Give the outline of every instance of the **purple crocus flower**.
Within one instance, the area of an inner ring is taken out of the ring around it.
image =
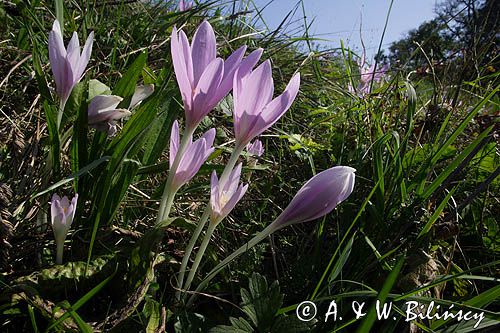
[[[76,209],[77,204],[78,194],[75,194],[74,198],[70,202],[68,198],[65,196],[61,199],[57,194],[53,194],[51,201],[51,220],[57,248],[56,261],[57,264],[62,264],[62,259],[64,243],[65,239],[73,221]]]
[[[236,146],[243,147],[271,126],[288,110],[295,98],[299,90],[300,80],[300,74],[298,73],[292,77],[284,92],[276,98],[272,99],[274,90],[270,60],[266,60],[253,71],[247,72],[238,70],[234,78],[233,89],[233,97],[234,109],[233,114]]]
[[[132,114],[128,109],[117,109],[118,104],[124,99],[114,95],[96,95],[91,101],[88,108],[88,121],[89,127],[95,128],[97,130],[107,132],[109,136],[114,135],[117,131],[116,125],[119,120]]]
[[[358,86],[358,92],[364,95],[368,94],[370,91],[371,82],[377,82],[377,83],[381,82],[385,75],[388,69],[388,65],[384,65],[375,72],[375,64],[373,64],[367,68],[360,67],[360,82]]]
[[[208,21],[204,21],[197,29],[190,45],[186,35],[182,30],[173,29],[171,37],[171,50],[174,69],[183,101],[186,117],[186,126],[193,131],[199,123],[231,90],[235,72],[239,67],[243,73],[249,72],[258,61],[262,53],[262,49],[256,50],[243,59],[247,46],[242,46],[224,61],[216,56],[216,43],[215,34]]]
[[[134,108],[139,105],[142,101],[149,97],[154,91],[154,87],[153,83],[148,85],[144,85],[136,86],[136,88],[132,97],[131,100],[129,108],[130,110]]]
[[[306,182],[298,192],[287,207],[272,224],[274,230],[280,229],[288,225],[310,221],[323,216],[331,212],[338,204],[346,199],[353,191],[355,180],[355,169],[347,166],[336,166],[319,173]]]
[[[227,180],[224,184],[219,183],[215,169],[211,176],[211,195],[210,199],[211,211],[211,221],[216,224],[219,223],[230,213],[246,192],[248,185],[239,184],[242,166],[241,162],[232,170]]]
[[[52,30],[49,34],[48,47],[49,45],[49,58],[56,85],[56,90],[61,100],[61,105],[64,106],[73,88],[80,80],[83,74],[91,56],[94,33],[90,33],[86,41],[82,52],[80,54],[80,46],[77,34],[75,31],[66,49],[64,46],[63,38],[59,22],[56,19],[53,24]]]
[[[246,147],[246,151],[251,155],[254,155],[258,157],[262,156],[264,152],[264,149],[261,141],[257,139],[252,143],[248,143]]]
[[[190,137],[189,142],[185,151],[180,160],[179,164],[172,181],[172,187],[175,191],[194,177],[202,165],[214,150],[212,146],[215,138],[215,129],[213,128],[205,133],[202,137],[194,142],[192,142],[192,137]],[[174,121],[172,128],[170,143],[169,162],[171,167],[176,157],[179,146],[180,139],[178,122]]]
[[[366,67],[365,55],[365,51],[363,51],[360,61],[358,63],[360,74],[360,80],[356,91],[349,81],[348,87],[348,91],[353,94],[357,93],[361,97],[362,97],[370,93],[371,81],[378,83],[381,82],[387,73],[389,68],[386,64],[379,68],[375,69],[375,63],[368,67]]]
[[[178,10],[181,11],[186,11],[192,8],[193,7],[193,3],[190,1],[188,1],[180,0],[178,4]]]
[[[131,112],[127,109],[119,108],[118,110],[117,107],[123,98],[113,95],[97,95],[90,102],[88,110],[88,122],[89,126],[99,131],[107,132],[109,136],[113,136],[117,131],[116,123],[121,119],[131,115]],[[137,86],[133,96],[132,96],[129,108],[131,110],[141,103],[145,99],[151,95],[154,91],[154,85],[147,85],[145,86]]]

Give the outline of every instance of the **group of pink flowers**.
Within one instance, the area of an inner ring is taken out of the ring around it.
[[[185,112],[184,131],[180,130],[179,122],[175,121],[171,130],[169,157],[170,168],[157,219],[163,225],[168,219],[171,206],[177,191],[197,174],[200,168],[214,151],[215,129],[211,129],[195,140],[193,136],[199,124],[232,89],[233,100],[234,146],[230,159],[220,177],[213,171],[210,184],[210,200],[194,237],[194,244],[208,218],[210,227],[184,288],[188,288],[212,231],[230,213],[247,191],[248,185],[240,183],[242,163],[237,164],[239,157],[244,150],[255,158],[263,154],[262,142],[256,138],[278,121],[290,107],[299,92],[300,74],[295,74],[281,94],[274,98],[274,85],[270,60],[266,60],[256,67],[263,53],[263,49],[258,49],[245,56],[246,46],[240,47],[225,60],[217,56],[217,48],[214,30],[208,21],[204,21],[197,29],[190,44],[185,32],[174,27],[171,36],[171,52],[173,65]],[[285,210],[266,230],[276,231],[288,225],[313,220],[329,213],[354,190],[355,169],[344,166],[336,166],[317,174],[302,187]],[[74,87],[80,79],[90,58],[93,36],[91,32],[81,56],[76,32],[65,50],[59,23],[55,21],[49,40],[50,61],[62,107]],[[116,108],[122,100],[120,96],[106,95],[95,96],[89,106],[89,126],[115,134],[117,120],[130,116],[132,107],[152,93],[152,88],[138,87],[129,108]],[[78,194],[71,201],[66,197],[61,198],[54,193],[51,204],[52,224],[58,248],[57,264],[62,262],[62,247],[75,213]],[[187,258],[191,254],[192,246],[186,253]],[[181,271],[181,285],[185,267]]]

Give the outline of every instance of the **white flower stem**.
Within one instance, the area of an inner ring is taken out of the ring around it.
[[[63,113],[64,113],[65,105],[67,101],[68,100],[62,99],[60,101],[57,117],[57,121],[56,126],[57,124],[57,130],[59,131],[61,125]]]
[[[189,273],[188,277],[184,286],[184,290],[189,290],[190,287],[203,256],[205,252],[212,235],[218,223],[209,223],[205,236],[199,250],[198,251],[196,256],[192,267]]]
[[[229,160],[227,163],[219,180],[219,184],[224,184],[227,180],[227,179],[234,168],[235,165],[245,146],[241,145],[234,148]]]
[[[56,242],[56,264],[61,265],[62,265],[63,261],[63,260],[64,242],[65,241],[61,242]]]
[[[185,273],[188,265],[189,259],[196,243],[205,225],[208,220],[210,213],[210,206],[211,205],[207,204],[206,208],[199,222],[197,227],[190,240],[186,248],[183,258],[180,270],[179,269],[178,285],[178,289],[176,295],[177,300],[180,300],[181,292],[184,280]]]
[[[176,293],[177,300],[180,300],[180,294],[183,289],[188,290],[189,286],[182,289],[185,274],[189,260],[195,245],[210,215],[211,210],[209,201],[207,205],[203,214],[194,233],[189,242],[184,255],[179,272],[178,283],[178,289]],[[224,169],[219,182],[220,183],[227,180],[231,171],[232,171],[243,149],[243,145],[241,145],[234,148],[229,160]],[[195,272],[196,274],[197,266],[195,269],[196,258],[192,268],[191,267],[190,275],[192,275],[191,280],[193,279]],[[204,252],[200,254],[201,251],[198,251],[196,259],[200,255],[200,262]],[[207,240],[208,230],[203,242],[207,239],[206,241],[207,245],[210,238],[209,236]]]
[[[196,290],[194,294],[188,299],[187,306],[189,307],[193,302],[198,293],[205,288],[212,279],[227,265],[239,256],[247,251],[256,245],[271,234],[279,229],[272,223],[262,231],[249,241],[231,254],[215,267],[199,285]]]
[[[177,191],[172,188],[172,183],[183,154],[188,146],[189,140],[195,129],[186,128],[183,134],[180,145],[177,152],[176,156],[170,169],[161,200],[156,222],[158,224],[168,218],[173,202],[175,195]]]

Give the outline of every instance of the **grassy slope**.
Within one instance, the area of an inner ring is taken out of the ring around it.
[[[293,73],[299,69],[303,79],[299,98],[284,118],[262,137],[267,151],[261,162],[266,170],[252,172],[250,189],[245,199],[217,231],[202,271],[206,271],[270,222],[288,202],[300,186],[315,173],[336,164],[349,165],[358,169],[356,189],[352,196],[333,213],[318,222],[291,227],[273,236],[271,248],[267,242],[248,253],[221,275],[209,292],[239,303],[239,287],[247,285],[246,276],[256,269],[270,280],[279,279],[286,306],[298,303],[308,297],[329,299],[340,294],[370,288],[380,290],[399,255],[406,254],[405,264],[392,293],[406,294],[441,275],[456,274],[465,271],[477,276],[492,277],[498,274],[498,179],[487,179],[498,167],[497,130],[487,118],[498,106],[498,97],[491,93],[495,86],[455,86],[446,83],[446,73],[439,72],[423,77],[409,74],[413,68],[394,68],[388,82],[375,87],[372,95],[361,99],[346,92],[350,73],[357,82],[355,63],[347,50],[333,50],[308,55],[311,39],[291,15],[282,26],[292,37],[281,32],[258,33],[265,23],[237,14],[247,8],[228,5],[223,12],[217,12],[217,5],[182,14],[167,11],[164,3],[151,6],[141,3],[95,7],[84,2],[78,7],[71,4],[66,13],[66,33],[76,28],[82,36],[92,29],[97,36],[88,76],[114,87],[144,47],[148,47],[147,67],[158,76],[163,68],[171,72],[168,37],[173,25],[183,25],[189,37],[208,8],[210,15],[223,14],[224,20],[212,20],[223,56],[245,43],[251,48],[265,47],[264,58],[272,58],[276,91],[281,91]],[[1,78],[14,68],[9,80],[1,87],[2,109],[0,182],[7,184],[14,192],[5,205],[11,222],[16,225],[9,260],[12,270],[3,279],[7,282],[52,266],[50,251],[54,250],[50,229],[34,233],[33,226],[37,206],[25,204],[15,217],[9,216],[31,195],[43,189],[41,168],[49,143],[38,86],[33,77],[32,49],[38,49],[48,84],[52,85],[45,44],[50,25],[52,4],[41,1],[38,5],[9,13],[1,47]],[[125,196],[113,224],[134,232],[146,232],[155,218],[153,199],[158,197],[156,189],[166,175],[161,173],[137,178]],[[438,288],[416,294],[456,301],[469,299],[495,286],[491,281],[453,278]],[[179,216],[195,219],[201,202],[206,201],[207,177],[197,177],[181,194],[177,210]],[[109,285],[103,292],[93,295],[78,312],[87,322],[103,320],[98,314],[124,305],[109,302],[120,294]],[[57,302],[67,298],[72,305],[104,278],[98,276],[83,283],[77,292],[60,281],[64,288],[38,283],[41,298]],[[169,282],[177,267],[163,263],[157,274],[158,291],[153,293],[147,306],[172,306]],[[174,260],[180,260],[190,234],[182,227],[169,229],[162,250]],[[225,304],[202,298],[196,311],[219,323],[227,322],[227,315],[243,315]],[[86,261],[91,224],[82,219],[78,229],[83,237],[75,237],[67,260]],[[200,131],[213,125],[219,129],[216,143],[223,144],[231,137],[231,120],[218,109],[202,126]],[[130,235],[112,233],[96,242],[94,254],[129,254],[125,248],[111,246],[121,239],[130,240]],[[20,302],[20,314],[8,328],[26,321],[30,307]],[[40,325],[44,327],[43,305],[33,302],[31,306]],[[171,95],[176,83],[171,78],[156,88]],[[70,161],[63,159],[62,174],[70,174]],[[134,314],[134,320],[147,321],[149,312]],[[225,157],[219,157],[209,165],[222,165]],[[491,296],[481,296],[484,305],[494,300]],[[474,141],[483,132],[485,139]]]

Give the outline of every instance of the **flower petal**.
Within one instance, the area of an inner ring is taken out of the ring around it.
[[[267,104],[271,101],[274,91],[274,87],[272,75],[271,65],[269,60],[266,60],[265,62],[258,66],[255,70],[251,72],[249,76],[244,79],[244,85],[243,89],[245,90],[244,96],[240,102],[247,113],[253,114],[260,113],[266,104]]]
[[[345,166],[337,166],[318,173],[302,186],[287,207],[273,223],[277,229],[290,224],[311,221],[327,214],[333,210],[337,205],[348,197],[352,193],[355,180],[355,169]]]
[[[172,60],[176,77],[184,104],[185,108],[189,110],[192,104],[192,93],[193,89],[192,84],[189,79],[187,67],[189,62],[190,64],[190,56],[186,56],[182,45],[177,35],[177,31],[175,26],[172,31],[171,40],[171,50]]]
[[[295,99],[298,93],[300,85],[300,75],[298,72],[291,80],[287,86],[284,92],[273,100],[266,106],[262,112],[262,116],[263,124],[259,126],[258,131],[253,132],[253,137],[257,136],[263,132],[271,126],[288,110]]]
[[[56,19],[53,24],[52,30],[49,34],[48,46],[49,50],[49,58],[51,67],[56,85],[57,91],[60,96],[64,91],[64,87],[66,79],[66,57],[67,53],[63,41],[60,26],[58,21]]]
[[[111,95],[96,95],[91,101],[88,108],[88,112],[89,122],[94,123],[99,122],[93,118],[98,115],[99,111],[103,111],[115,109],[118,105],[123,99],[119,96]]]
[[[235,192],[238,187],[239,180],[241,175],[242,163],[239,163],[231,172],[227,180],[223,185],[222,183],[222,191],[226,193],[231,194]]]
[[[90,121],[89,119],[89,125],[95,125],[100,123],[111,122],[113,121],[116,125],[116,121],[129,116],[132,114],[129,110],[125,109],[107,109],[105,110],[98,110],[97,114],[94,115]]]
[[[219,181],[217,177],[216,171],[214,170],[211,175],[211,184],[210,182],[211,189],[210,202],[212,210],[212,212],[217,214],[220,213],[220,209],[219,202],[220,201],[219,196]]]
[[[78,68],[80,57],[80,46],[77,34],[78,33],[74,32],[67,48],[67,61],[71,67],[73,74],[73,83],[78,81],[79,78],[78,73]]]
[[[83,50],[79,59],[79,61],[77,69],[76,68],[77,74],[77,79],[79,80],[83,74],[89,62],[91,56],[93,43],[94,39],[94,32],[92,31],[89,35],[85,43]]]
[[[223,75],[223,62],[221,58],[216,58],[206,68],[201,77],[195,90],[193,106],[193,112],[190,114],[186,114],[187,126],[195,126],[205,117],[207,113],[211,111],[214,105],[210,104],[212,97],[216,92]]]
[[[215,105],[227,95],[232,88],[233,84],[233,79],[236,71],[239,67],[246,49],[246,45],[244,45],[230,55],[224,62],[224,68],[223,77],[215,95],[213,97],[211,104]]]
[[[179,126],[177,120],[175,120],[172,126],[171,131],[170,141],[169,156],[169,166],[172,167],[173,162],[175,159],[179,146],[179,139],[180,141],[179,134]]]
[[[248,187],[248,185],[240,185],[232,194],[231,198],[229,199],[222,209],[221,215],[218,220],[220,220],[224,219],[234,208],[236,205],[241,199],[246,192]]]
[[[242,61],[240,65],[239,69],[243,77],[244,76],[245,76],[250,73],[250,72],[260,59],[263,52],[263,48],[258,48],[252,52],[244,59]]]
[[[212,27],[208,21],[204,21],[197,29],[193,38],[191,49],[191,56],[193,67],[194,86],[198,86],[198,81],[201,79],[202,75],[207,67],[216,57],[216,41],[215,34]]]
[[[154,91],[154,85],[152,84],[148,84],[150,85],[138,86],[136,88],[134,94],[132,97],[129,108],[132,109],[136,106],[142,101],[149,97]]]

